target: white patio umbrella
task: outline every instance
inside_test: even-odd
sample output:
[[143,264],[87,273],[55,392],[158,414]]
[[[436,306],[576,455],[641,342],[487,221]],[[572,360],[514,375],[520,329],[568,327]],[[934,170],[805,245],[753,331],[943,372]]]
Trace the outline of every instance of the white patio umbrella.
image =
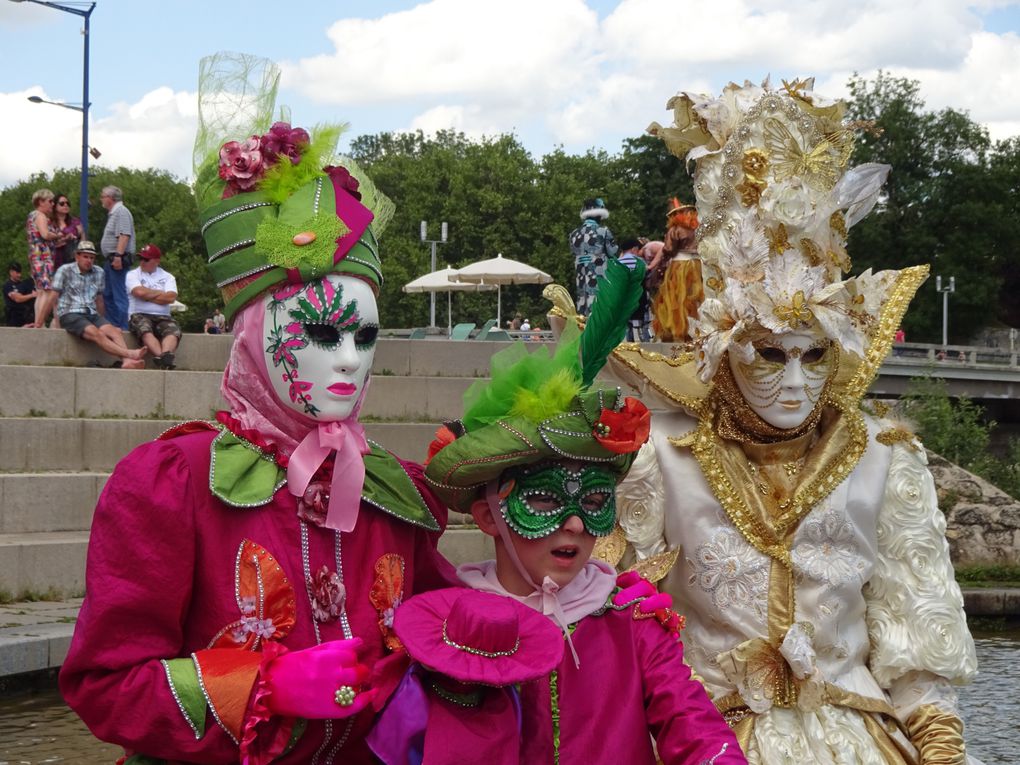
[[476,262],[457,270],[456,279],[462,282],[472,282],[484,285],[497,285],[497,326],[501,326],[501,284],[545,284],[553,281],[550,275],[525,263],[504,257],[499,252],[496,257]]
[[458,270],[448,267],[421,276],[404,285],[402,289],[405,293],[444,292],[448,293],[448,334],[452,329],[452,291],[490,291],[498,288],[493,285],[457,281]]

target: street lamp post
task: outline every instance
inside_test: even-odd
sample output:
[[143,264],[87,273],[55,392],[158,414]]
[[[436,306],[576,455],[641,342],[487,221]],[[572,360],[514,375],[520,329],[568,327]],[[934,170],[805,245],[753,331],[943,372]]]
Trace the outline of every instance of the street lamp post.
[[942,276],[936,276],[936,290],[943,295],[943,315],[942,338],[942,344],[944,348],[948,345],[948,296],[955,291],[955,277],[951,276],[946,287],[942,287]]
[[[421,241],[431,245],[431,272],[437,271],[437,253],[436,248],[437,244],[443,244],[447,243],[448,226],[446,221],[441,223],[441,238],[438,240],[429,240],[427,237],[427,222],[423,220],[420,225],[420,233]],[[430,327],[436,327],[436,294],[432,291],[430,305]]]
[[82,2],[75,5],[41,0],[11,0],[11,2],[28,2],[52,8],[84,18],[83,36],[84,40],[83,50],[83,92],[80,106],[45,101],[37,97],[29,97],[35,103],[50,103],[81,111],[82,115],[82,138],[80,200],[80,217],[83,229],[87,237],[88,221],[88,168],[89,146],[88,139],[89,85],[90,17],[95,7],[96,2]]

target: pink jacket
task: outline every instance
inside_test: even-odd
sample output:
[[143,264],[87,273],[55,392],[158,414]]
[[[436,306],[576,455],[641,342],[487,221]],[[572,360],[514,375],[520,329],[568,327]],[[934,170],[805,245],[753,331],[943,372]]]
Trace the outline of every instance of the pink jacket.
[[[127,751],[173,761],[231,764],[239,760],[238,734],[258,668],[260,642],[270,636],[291,651],[315,645],[311,603],[305,587],[305,570],[335,569],[340,558],[350,630],[366,644],[363,661],[370,667],[390,652],[392,607],[413,593],[456,583],[454,571],[435,549],[440,531],[429,531],[362,501],[357,528],[342,536],[338,555],[333,532],[308,522],[308,566],[302,562],[302,535],[294,498],[282,487],[264,507],[230,507],[210,492],[210,446],[216,431],[197,427],[197,431],[142,445],[120,462],[105,487],[95,512],[87,561],[86,596],[59,683],[65,698],[98,738],[122,745]],[[332,721],[328,743],[321,720],[284,730],[284,739],[297,739],[278,763],[316,762],[368,763],[373,761],[363,739],[371,723],[371,711],[364,711],[347,731],[347,721]],[[425,488],[419,465],[399,462],[424,500],[422,525],[445,527],[446,511]],[[336,621],[319,624],[322,641],[344,638],[340,624]],[[201,667],[202,694],[196,707],[193,666]],[[184,693],[190,676],[192,694]]]
[[622,607],[610,606],[578,621],[572,637],[581,664],[577,668],[568,650],[555,674],[548,679],[522,685],[524,763],[554,763],[554,741],[558,740],[559,765],[655,765],[656,759],[651,740],[654,735],[659,759],[666,765],[747,765],[735,737],[683,660],[683,648],[677,636],[660,624],[654,614],[641,614],[636,602]]

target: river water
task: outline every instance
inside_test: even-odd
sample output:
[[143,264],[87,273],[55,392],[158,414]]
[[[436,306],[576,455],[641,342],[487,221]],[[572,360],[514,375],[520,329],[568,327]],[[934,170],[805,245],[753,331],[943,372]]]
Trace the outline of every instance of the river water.
[[[1020,628],[1002,632],[974,632],[981,675],[978,682],[960,690],[961,707],[965,721],[969,753],[981,759],[987,765],[1014,765],[1019,761],[1017,736],[1020,731]],[[72,712],[68,711],[55,689],[0,700],[0,765],[40,765],[44,763],[72,763],[76,765],[110,765],[121,755],[119,748],[98,742]]]

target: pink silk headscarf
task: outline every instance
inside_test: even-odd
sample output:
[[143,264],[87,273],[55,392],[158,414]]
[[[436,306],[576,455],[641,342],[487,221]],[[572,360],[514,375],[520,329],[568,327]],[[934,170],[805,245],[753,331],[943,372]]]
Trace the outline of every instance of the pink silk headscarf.
[[263,345],[265,341],[263,326],[265,313],[264,301],[256,300],[245,307],[233,319],[234,340],[221,385],[221,393],[243,429],[255,431],[289,457],[288,469],[288,488],[291,494],[301,497],[316,470],[329,455],[335,455],[333,478],[325,526],[342,531],[352,531],[356,523],[364,477],[363,455],[369,451],[363,428],[358,418],[370,380],[369,375],[349,418],[336,422],[319,422],[288,407],[280,401],[271,383]]

